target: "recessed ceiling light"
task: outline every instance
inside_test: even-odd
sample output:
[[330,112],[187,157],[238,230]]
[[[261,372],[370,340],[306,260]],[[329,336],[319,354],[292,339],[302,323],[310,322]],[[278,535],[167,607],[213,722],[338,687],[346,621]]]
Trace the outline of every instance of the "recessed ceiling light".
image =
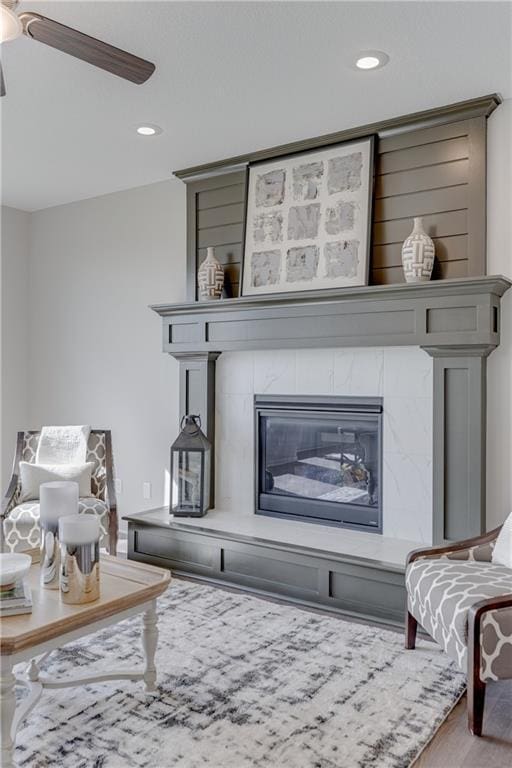
[[386,65],[389,61],[389,57],[385,52],[373,50],[374,51],[364,51],[357,54],[355,64],[358,69],[369,70],[380,68]]
[[146,125],[141,125],[136,128],[137,134],[144,136],[152,136],[157,135],[162,133],[162,128],[156,125],[152,124],[144,124]]

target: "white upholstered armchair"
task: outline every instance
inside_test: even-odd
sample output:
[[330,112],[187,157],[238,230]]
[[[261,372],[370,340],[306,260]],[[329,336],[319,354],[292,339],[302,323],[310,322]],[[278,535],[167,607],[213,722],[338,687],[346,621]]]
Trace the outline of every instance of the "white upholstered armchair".
[[[22,502],[19,466],[20,461],[34,463],[40,436],[40,431],[18,431],[16,450],[12,474],[8,488],[2,501],[0,535],[0,551],[20,551],[39,546],[40,540],[39,513],[39,501],[35,500]],[[108,549],[111,554],[116,554],[118,531],[117,510],[113,474],[113,461],[111,432],[107,430],[93,429],[90,433],[87,446],[86,462],[93,462],[94,466],[91,477],[91,496],[79,498],[79,513],[96,514],[99,519],[101,534],[100,544]]]

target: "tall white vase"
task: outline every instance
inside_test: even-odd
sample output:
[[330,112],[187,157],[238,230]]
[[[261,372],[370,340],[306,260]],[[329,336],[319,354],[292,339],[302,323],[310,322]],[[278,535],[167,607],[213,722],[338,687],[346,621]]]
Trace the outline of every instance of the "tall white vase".
[[207,247],[207,256],[201,265],[198,271],[198,284],[200,297],[203,299],[220,299],[224,284],[224,271],[222,266],[215,257],[213,247]]
[[425,282],[430,280],[434,263],[435,249],[433,241],[426,233],[423,228],[423,220],[421,216],[414,218],[414,226],[412,231],[408,238],[404,241],[402,248],[402,262],[405,279],[407,283]]

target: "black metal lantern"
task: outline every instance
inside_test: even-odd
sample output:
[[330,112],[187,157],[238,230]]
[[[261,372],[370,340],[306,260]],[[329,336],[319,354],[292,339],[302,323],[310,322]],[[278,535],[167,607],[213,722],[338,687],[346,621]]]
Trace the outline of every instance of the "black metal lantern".
[[177,516],[201,517],[206,514],[209,506],[210,488],[211,444],[201,430],[201,420],[199,416],[193,415],[187,415],[182,418],[180,426],[180,434],[171,447],[171,513]]

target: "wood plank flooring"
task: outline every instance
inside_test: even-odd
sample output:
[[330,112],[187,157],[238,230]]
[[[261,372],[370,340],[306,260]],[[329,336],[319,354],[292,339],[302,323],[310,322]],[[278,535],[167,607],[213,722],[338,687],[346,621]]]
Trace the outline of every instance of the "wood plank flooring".
[[467,729],[466,697],[464,696],[438,731],[430,743],[414,764],[414,768],[512,768],[512,681],[502,681],[488,684],[484,717],[483,738],[473,737]]

